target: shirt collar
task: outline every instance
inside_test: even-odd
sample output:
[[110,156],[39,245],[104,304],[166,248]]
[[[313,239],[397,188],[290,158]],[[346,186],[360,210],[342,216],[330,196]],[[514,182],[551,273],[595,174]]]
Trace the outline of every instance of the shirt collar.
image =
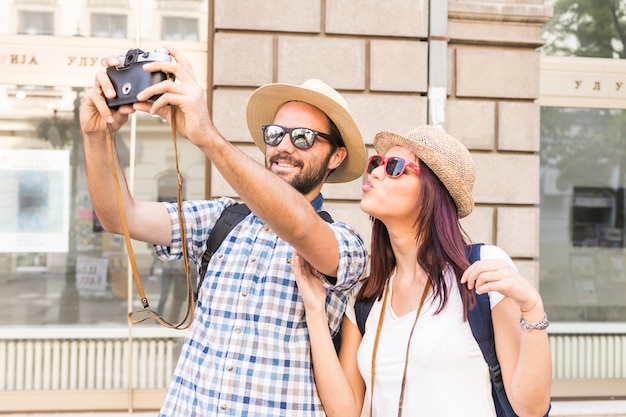
[[321,193],[320,193],[315,199],[311,201],[312,206],[313,206],[317,213],[318,212],[322,209],[323,200],[323,197]]

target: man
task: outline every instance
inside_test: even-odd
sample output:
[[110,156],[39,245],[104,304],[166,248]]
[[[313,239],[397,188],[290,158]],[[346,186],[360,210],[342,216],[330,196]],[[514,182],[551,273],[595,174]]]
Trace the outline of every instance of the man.
[[[366,152],[359,130],[342,96],[319,80],[310,80],[301,85],[271,84],[260,88],[251,95],[247,110],[248,127],[256,143],[265,153],[265,168],[248,157],[222,137],[210,119],[203,90],[195,80],[189,61],[175,48],[168,48],[176,62],[153,62],[143,66],[146,72],[162,71],[176,75],[177,83],[166,81],[147,88],[137,96],[140,102],[111,111],[104,100],[116,96],[111,83],[105,72],[97,74],[95,87],[84,94],[80,116],[84,142],[87,181],[94,209],[106,230],[121,234],[122,226],[109,168],[105,141],[107,125],[116,132],[134,111],[147,111],[170,119],[174,106],[177,130],[202,151],[252,211],[234,230],[211,261],[199,292],[195,318],[189,330],[160,416],[324,416],[311,371],[310,352],[303,307],[290,265],[294,248],[317,270],[328,291],[328,308],[331,328],[337,331],[345,308],[346,297],[365,270],[366,252],[363,241],[351,227],[340,222],[328,223],[315,213],[321,210],[323,182],[348,182],[363,174]],[[164,260],[178,259],[183,255],[176,205],[134,200],[128,191],[121,168],[117,165],[129,230],[134,239],[154,243],[157,254]],[[224,208],[234,203],[232,199],[222,198],[210,201],[187,201],[184,210],[189,258],[198,264],[208,235]],[[142,102],[155,95],[161,95],[154,103]],[[108,65],[118,64],[113,57]]]

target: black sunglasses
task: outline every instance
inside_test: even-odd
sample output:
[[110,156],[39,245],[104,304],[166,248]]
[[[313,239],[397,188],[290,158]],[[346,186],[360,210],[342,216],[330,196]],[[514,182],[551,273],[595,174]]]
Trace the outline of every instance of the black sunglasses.
[[382,165],[384,165],[386,175],[392,178],[397,178],[403,174],[407,168],[411,169],[419,176],[421,172],[419,166],[412,162],[399,157],[384,157],[380,155],[373,155],[369,157],[366,169],[366,174],[371,174],[373,170]]
[[293,146],[299,149],[308,149],[312,147],[318,135],[321,137],[332,143],[332,136],[312,129],[299,127],[297,128],[288,128],[273,124],[262,125],[263,137],[264,141],[267,145],[276,146],[280,144],[286,134],[290,135],[291,142]]

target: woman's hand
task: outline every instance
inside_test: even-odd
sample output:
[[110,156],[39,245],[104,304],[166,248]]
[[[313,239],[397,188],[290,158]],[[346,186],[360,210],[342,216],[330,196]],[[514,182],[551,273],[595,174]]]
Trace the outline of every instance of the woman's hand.
[[503,259],[488,259],[477,261],[470,265],[461,278],[461,284],[466,283],[469,289],[475,288],[477,293],[481,294],[492,291],[496,291],[511,299],[524,311],[529,310],[535,306],[539,298],[539,294],[535,287],[512,266]]
[[325,313],[326,299],[326,289],[323,285],[319,276],[315,273],[310,265],[298,252],[294,251],[292,262],[292,270],[294,273],[300,294],[302,298],[307,313]]

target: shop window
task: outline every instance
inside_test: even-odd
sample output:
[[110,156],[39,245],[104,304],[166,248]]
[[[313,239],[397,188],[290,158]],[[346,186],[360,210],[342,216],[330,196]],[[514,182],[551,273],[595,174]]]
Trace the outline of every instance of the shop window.
[[18,208],[19,212],[18,219],[18,230],[22,232],[29,231],[47,231],[50,224],[48,212],[48,195],[49,185],[48,177],[42,173],[33,171],[22,175],[18,181]]
[[[163,202],[177,202],[177,191],[178,177],[176,173],[170,173],[162,176],[158,179],[157,184],[158,191],[157,192],[157,200]],[[184,200],[184,182],[183,184],[182,196]]]
[[624,188],[614,190],[606,187],[602,188],[590,187],[574,187],[572,207],[572,247],[623,247],[624,207]]
[[199,37],[198,23],[198,19],[194,18],[170,17],[163,17],[162,34],[162,39],[169,40],[198,41]]
[[626,122],[626,111],[617,109],[543,107],[541,111],[541,166],[540,249],[541,279],[540,286],[548,314],[554,321],[622,321],[626,320],[626,250],[624,235],[626,210],[626,136],[623,127]]
[[115,38],[122,39],[127,38],[127,15],[97,13],[91,13],[91,37],[108,38]]
[[18,12],[18,34],[33,35],[54,35],[54,13],[45,11],[27,11],[23,10]]

